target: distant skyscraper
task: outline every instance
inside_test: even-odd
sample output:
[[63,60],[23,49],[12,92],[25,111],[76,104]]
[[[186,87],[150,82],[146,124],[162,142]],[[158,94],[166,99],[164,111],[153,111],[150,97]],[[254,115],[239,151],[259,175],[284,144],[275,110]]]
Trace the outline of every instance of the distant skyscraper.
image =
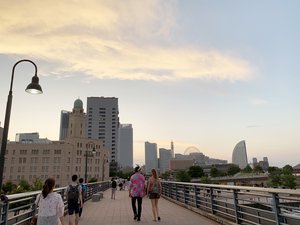
[[66,139],[68,132],[69,122],[69,118],[70,112],[68,111],[62,110],[61,112],[60,121],[60,125],[59,140],[62,141]]
[[119,164],[122,168],[131,167],[132,169],[133,165],[133,129],[131,124],[120,124],[119,131],[119,145],[118,143],[119,150],[118,148],[119,155],[118,160],[119,158]]
[[174,148],[174,144],[172,140],[171,143],[171,157],[174,158],[175,158]]
[[155,143],[145,142],[145,170],[146,174],[151,174],[151,169],[153,169],[153,168],[157,170],[158,168],[157,149],[157,144]]
[[118,102],[118,98],[112,97],[87,97],[87,134],[88,138],[97,139],[103,140],[105,147],[107,147],[111,150],[109,162],[118,162],[118,139],[119,117]]
[[256,157],[254,157],[253,160],[253,164],[257,164],[257,162],[258,162]]
[[248,164],[247,158],[246,145],[244,140],[243,140],[236,144],[236,145],[233,151],[232,156],[232,163],[237,165],[242,169],[244,169]]
[[159,148],[159,169],[160,173],[163,173],[169,170],[169,165],[171,157],[172,158],[171,154],[171,150],[162,148]]

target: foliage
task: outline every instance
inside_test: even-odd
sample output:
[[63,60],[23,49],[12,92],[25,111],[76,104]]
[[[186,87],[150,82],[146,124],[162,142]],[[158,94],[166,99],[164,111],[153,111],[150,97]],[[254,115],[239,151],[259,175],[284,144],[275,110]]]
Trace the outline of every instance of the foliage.
[[176,175],[176,181],[183,182],[190,182],[191,178],[189,174],[187,174],[189,173],[183,170],[179,171],[178,171]]
[[166,180],[170,178],[171,177],[171,173],[169,171],[165,171],[167,172],[161,174],[160,176],[161,178]]
[[253,171],[253,170],[250,165],[248,165],[241,171],[244,173],[252,173]]
[[269,174],[270,172],[269,181],[269,186],[276,187],[282,186],[287,187],[292,189],[297,187],[296,177],[291,173],[293,172],[293,168],[289,165],[287,165],[280,169],[275,167],[269,168]]
[[256,165],[253,170],[253,172],[258,173],[263,173],[264,172],[262,167],[260,165]]
[[201,180],[200,182],[205,184],[209,184],[213,183],[210,178],[206,177],[208,176],[203,176],[202,175]]
[[212,166],[210,173],[211,177],[216,177],[220,176],[221,172],[222,171],[220,171],[214,166]]
[[240,167],[234,164],[231,164],[228,169],[227,174],[230,176],[232,176],[241,171],[241,169],[239,168]]
[[17,186],[10,181],[7,181],[4,185],[3,183],[2,189],[5,194],[9,194],[13,192],[14,188],[15,190]]
[[198,178],[204,176],[204,173],[202,167],[198,166],[191,166],[189,169],[188,174],[193,178]]
[[31,187],[32,191],[42,190],[44,184],[42,180],[39,178],[38,178],[33,182],[33,186]]

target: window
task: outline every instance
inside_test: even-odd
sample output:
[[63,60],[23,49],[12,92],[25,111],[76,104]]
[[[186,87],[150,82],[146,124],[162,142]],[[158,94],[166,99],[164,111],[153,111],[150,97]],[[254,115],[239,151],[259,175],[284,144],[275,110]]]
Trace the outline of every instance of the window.
[[54,154],[61,154],[61,149],[56,149],[55,151],[54,149]]
[[34,155],[38,155],[39,154],[39,150],[37,149],[32,149],[31,154]]
[[20,155],[26,155],[27,154],[27,150],[20,150]]

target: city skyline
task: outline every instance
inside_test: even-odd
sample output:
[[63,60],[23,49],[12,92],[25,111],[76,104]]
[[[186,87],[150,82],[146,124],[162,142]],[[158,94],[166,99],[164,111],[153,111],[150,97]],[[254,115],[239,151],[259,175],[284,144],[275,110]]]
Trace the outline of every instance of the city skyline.
[[207,156],[231,161],[232,151],[237,143],[242,140],[246,140],[248,159],[268,157],[270,165],[283,166],[287,164],[294,166],[300,163],[294,156],[298,154],[300,143],[298,139],[300,128],[298,97],[300,93],[298,86],[300,69],[298,61],[300,52],[298,22],[300,17],[297,10],[300,5],[297,1],[223,1],[127,1],[123,4],[113,1],[91,1],[83,6],[80,2],[54,4],[50,1],[2,2],[0,10],[1,25],[0,30],[0,66],[1,70],[0,83],[0,121],[3,128],[6,102],[9,88],[12,66],[19,60],[25,58],[32,60],[37,64],[40,81],[44,94],[37,96],[27,95],[24,90],[34,73],[33,66],[25,62],[16,66],[13,93],[13,101],[9,133],[9,139],[14,140],[16,133],[39,132],[40,137],[59,140],[60,110],[70,110],[75,99],[79,97],[83,102],[86,112],[87,97],[115,97],[119,99],[120,123],[132,123],[134,144],[134,163],[144,164],[144,145],[146,141],[157,143],[157,147],[169,149],[173,140],[175,153],[182,153],[190,146],[195,146]]

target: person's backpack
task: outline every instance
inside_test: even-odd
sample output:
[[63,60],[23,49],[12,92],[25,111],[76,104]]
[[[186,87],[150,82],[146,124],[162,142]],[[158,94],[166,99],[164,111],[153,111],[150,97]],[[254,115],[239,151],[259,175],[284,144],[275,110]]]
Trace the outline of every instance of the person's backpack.
[[78,203],[79,195],[79,187],[78,185],[74,186],[73,185],[69,185],[69,188],[67,196],[68,196],[68,203]]
[[117,183],[114,179],[112,182],[112,188],[116,188],[117,187]]
[[151,192],[157,194],[159,194],[159,188],[158,181],[154,181],[152,185],[152,189]]

